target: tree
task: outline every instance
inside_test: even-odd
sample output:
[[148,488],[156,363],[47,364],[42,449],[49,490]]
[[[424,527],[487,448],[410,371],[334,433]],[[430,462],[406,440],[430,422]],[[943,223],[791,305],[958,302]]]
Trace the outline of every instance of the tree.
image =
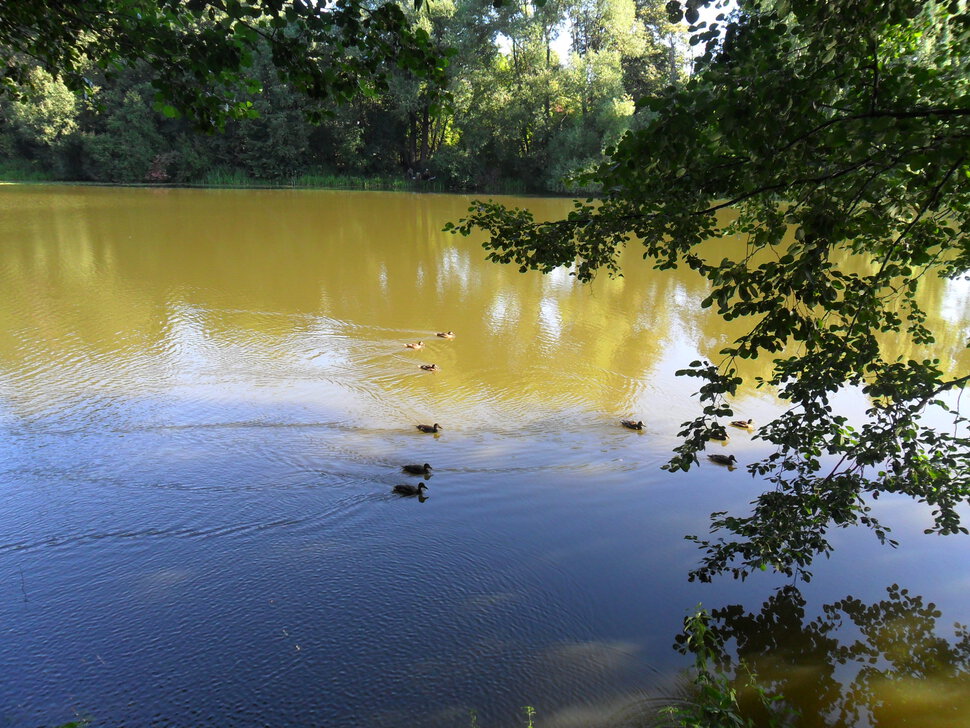
[[[970,373],[951,374],[934,355],[934,337],[916,297],[922,283],[933,276],[965,276],[970,268],[970,72],[970,17],[965,0],[840,0],[822,3],[781,0],[743,0],[708,23],[700,21],[699,6],[723,10],[724,2],[672,1],[667,7],[673,21],[685,16],[692,25],[691,43],[702,50],[694,78],[643,103],[644,126],[621,139],[606,162],[580,180],[603,190],[601,199],[578,202],[565,220],[537,223],[527,211],[477,201],[453,231],[485,230],[490,259],[546,272],[565,265],[583,282],[602,270],[616,275],[618,249],[635,238],[658,269],[686,266],[710,283],[706,301],[721,317],[751,322],[746,333],[723,349],[719,362],[694,361],[678,373],[700,379],[701,415],[682,426],[683,441],[665,468],[687,470],[733,412],[730,399],[744,382],[735,363],[743,358],[772,357],[772,375],[757,384],[774,387],[788,409],[757,432],[775,451],[748,469],[771,485],[745,517],[713,513],[711,538],[693,538],[706,552],[691,578],[707,580],[724,571],[743,578],[753,570],[770,568],[808,578],[813,557],[830,553],[829,529],[857,524],[868,526],[881,541],[893,543],[870,509],[870,500],[886,493],[905,494],[932,507],[932,533],[966,533],[957,508],[970,500],[970,441],[966,420],[946,397],[968,385]],[[845,387],[859,387],[870,399],[865,421],[853,423],[833,408],[833,396]],[[889,333],[926,353],[915,358],[895,358],[879,347],[878,332]],[[702,243],[727,235],[745,235],[746,253],[733,259]],[[945,412],[952,426],[937,430],[920,419],[929,407]]]
[[302,94],[295,92],[286,84],[273,82],[273,70],[269,53],[256,54],[254,68],[264,90],[254,102],[256,117],[227,123],[227,137],[232,143],[236,163],[255,179],[283,179],[303,172],[309,153],[310,126],[305,120],[307,101]]
[[33,69],[30,75],[30,83],[38,92],[27,101],[12,101],[9,113],[11,121],[25,141],[34,145],[53,146],[77,129],[77,99],[67,88],[41,69]]
[[29,99],[0,99],[0,157],[23,159],[33,166],[38,163],[42,166],[57,167],[61,155],[69,145],[69,139],[78,129],[79,102],[76,96],[61,83],[40,69],[33,69],[30,75],[31,83],[35,89]]
[[685,40],[681,24],[671,22],[662,3],[651,0],[635,0],[636,15],[645,36],[645,42],[639,54],[624,58],[625,85],[629,93],[637,100],[656,94],[666,85],[676,84],[685,66]]
[[163,139],[156,129],[152,112],[143,94],[151,94],[146,83],[129,89],[111,103],[111,112],[103,117],[103,128],[101,132],[85,136],[85,147],[90,160],[90,173],[94,180],[117,182],[144,182],[149,175],[153,162],[164,150]]
[[[254,116],[251,98],[262,86],[251,70],[254,55],[262,44],[267,45],[279,79],[312,99],[346,101],[385,87],[388,72],[393,66],[418,72],[435,81],[443,80],[448,56],[432,49],[426,31],[413,28],[401,7],[393,2],[376,3],[369,0],[341,0],[333,4],[311,0],[77,0],[68,4],[51,0],[1,0],[0,5],[0,93],[17,97],[31,88],[33,69],[38,66],[79,94],[90,89],[92,68],[108,72],[143,61],[154,72],[155,103],[169,116],[186,115],[204,129],[221,128],[228,119]],[[311,118],[323,112],[310,108]]]
[[444,55],[450,48],[455,61],[449,65],[447,85],[443,87],[429,82],[413,72],[403,71],[394,75],[385,98],[387,121],[379,125],[401,130],[395,151],[399,168],[417,174],[426,170],[444,143],[453,126],[456,107],[452,93],[458,80],[489,61],[495,52],[494,43],[495,34],[491,3],[483,0],[437,0],[424,6],[415,19],[416,25],[427,32],[433,46]]

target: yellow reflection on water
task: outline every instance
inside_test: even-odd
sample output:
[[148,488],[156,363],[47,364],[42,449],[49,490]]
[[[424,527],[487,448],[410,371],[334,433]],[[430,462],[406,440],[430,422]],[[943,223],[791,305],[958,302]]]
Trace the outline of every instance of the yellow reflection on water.
[[[593,411],[611,417],[659,412],[678,420],[691,414],[690,383],[672,379],[673,371],[699,355],[717,361],[719,348],[745,330],[745,321],[725,322],[700,306],[705,287],[690,271],[654,272],[633,249],[624,256],[624,277],[582,286],[561,270],[547,277],[487,263],[478,242],[441,233],[441,227],[463,215],[469,200],[460,196],[314,191],[219,191],[8,186],[0,190],[0,272],[5,295],[0,303],[0,363],[19,386],[12,398],[24,412],[39,412],[86,387],[122,396],[195,384],[214,396],[247,397],[253,385],[270,388],[296,383],[297,401],[320,401],[350,412],[366,410],[385,421],[448,416],[469,421],[538,417],[537,406],[548,412]],[[928,278],[923,296],[940,343],[936,351],[956,369],[967,368],[967,286]],[[541,217],[563,214],[570,206],[567,200],[523,199]],[[891,353],[922,358],[923,353],[890,336],[884,344]],[[767,376],[768,360],[745,364],[746,376]],[[442,371],[427,375],[417,367],[436,362]],[[422,351],[405,350],[404,342],[424,340]],[[434,336],[445,329],[458,333],[451,342]]]

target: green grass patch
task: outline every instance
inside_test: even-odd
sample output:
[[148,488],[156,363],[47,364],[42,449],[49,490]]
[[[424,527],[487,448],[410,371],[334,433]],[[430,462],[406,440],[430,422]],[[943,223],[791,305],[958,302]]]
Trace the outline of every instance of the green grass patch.
[[26,160],[5,160],[0,162],[0,181],[7,182],[43,182],[54,181],[56,178],[52,173],[39,169]]
[[250,177],[243,171],[226,168],[220,168],[209,172],[201,179],[189,184],[193,186],[236,188],[293,188],[355,190],[443,192],[449,191],[444,183],[437,180],[431,181],[409,180],[403,177],[389,176],[365,176],[330,173],[318,173],[306,174],[280,179],[262,179]]
[[269,183],[262,183],[258,180],[251,178],[242,171],[228,168],[217,168],[206,173],[205,176],[197,183],[203,186],[224,187],[238,187],[242,188],[266,186]]
[[[319,171],[283,178],[268,179],[253,177],[242,170],[229,167],[220,167],[206,172],[201,178],[173,183],[176,186],[241,189],[312,189],[488,194],[509,195],[552,194],[568,194],[568,190],[562,187],[544,192],[530,188],[524,181],[512,179],[497,179],[482,188],[467,188],[452,186],[444,179],[423,180],[394,175],[355,175],[324,171]],[[0,160],[0,183],[45,182],[63,182],[77,184],[92,184],[88,181],[63,179],[24,160]],[[166,183],[151,183],[141,182],[134,186],[167,186]],[[112,185],[125,184],[117,182],[101,181],[93,184]]]
[[317,173],[315,174],[306,174],[293,178],[292,183],[293,187],[311,188],[398,191],[422,191],[443,192],[447,191],[447,187],[438,180],[430,181],[410,180],[403,177],[391,176],[364,176]]

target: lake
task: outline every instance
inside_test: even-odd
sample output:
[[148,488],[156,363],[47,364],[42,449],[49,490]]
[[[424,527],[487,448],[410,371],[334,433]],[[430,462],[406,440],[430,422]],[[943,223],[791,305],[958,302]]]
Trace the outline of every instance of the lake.
[[[804,711],[799,725],[970,726],[970,654],[953,623],[970,623],[970,538],[925,536],[928,508],[890,496],[877,504],[901,545],[893,550],[857,528],[835,533],[835,556],[816,564],[814,581],[796,586],[771,574],[699,585],[686,579],[700,555],[684,534],[706,534],[711,511],[745,509],[761,488],[746,472],[704,463],[684,475],[662,472],[681,422],[696,415],[692,385],[673,374],[693,358],[713,356],[744,324],[723,322],[699,306],[705,287],[684,271],[657,273],[628,250],[624,277],[579,286],[566,273],[524,274],[485,261],[480,242],[440,232],[464,213],[471,197],[329,191],[125,189],[56,186],[3,186],[0,194],[0,726],[53,726],[83,718],[98,726],[512,727],[525,725],[523,706],[535,706],[537,727],[626,726],[682,689],[689,658],[673,649],[674,639],[697,604],[719,611],[735,646]],[[969,369],[970,291],[966,282],[926,281],[925,300],[946,367]],[[781,409],[771,392],[746,389],[736,401],[736,416],[765,422]],[[419,481],[400,472],[402,463],[432,463],[425,500],[395,496],[394,484]],[[739,430],[725,449],[745,464],[767,453],[764,444]],[[548,217],[566,211],[568,200],[507,198]],[[859,675],[857,655],[872,656],[880,673]],[[842,405],[857,415],[866,402],[847,392]],[[628,416],[647,422],[642,434],[619,426]],[[437,436],[417,431],[421,423],[442,425]],[[768,373],[767,362],[754,362],[746,374]],[[838,645],[865,645],[849,657]]]

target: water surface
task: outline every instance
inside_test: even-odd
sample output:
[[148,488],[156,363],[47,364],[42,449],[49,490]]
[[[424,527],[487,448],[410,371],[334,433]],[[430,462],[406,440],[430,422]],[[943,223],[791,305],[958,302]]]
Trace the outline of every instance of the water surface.
[[[642,704],[675,692],[678,673],[689,661],[670,648],[683,619],[699,601],[712,608],[736,604],[756,613],[783,582],[768,574],[745,582],[687,583],[698,554],[682,535],[705,532],[710,511],[743,508],[760,488],[746,473],[704,464],[685,475],[662,472],[680,423],[696,414],[691,386],[672,373],[697,356],[711,357],[744,323],[723,323],[698,306],[705,289],[686,273],[657,274],[630,253],[624,278],[580,286],[563,272],[543,277],[484,262],[479,243],[439,232],[468,207],[463,197],[309,191],[213,191],[12,186],[0,189],[0,635],[0,726],[54,725],[85,716],[97,726],[191,725],[466,726],[522,726],[521,705],[535,705],[542,726],[624,725]],[[877,604],[897,582],[941,608],[939,632],[953,641],[952,621],[970,621],[968,540],[922,537],[929,515],[924,507],[888,498],[880,507],[903,545],[890,551],[862,532],[837,533],[837,552],[801,590],[806,621],[847,594]],[[968,286],[936,280],[927,283],[926,302],[945,363],[955,370],[968,368]],[[425,502],[390,495],[406,461],[434,465]],[[780,407],[770,392],[750,390],[738,397],[737,415],[765,422]],[[878,725],[905,725],[913,684],[898,682],[872,699],[897,706]],[[790,692],[793,674],[817,674],[826,659],[810,650],[797,665],[780,663],[777,674]],[[746,463],[764,453],[763,445],[738,431],[727,449]],[[520,200],[544,216],[568,209],[564,200]],[[938,691],[933,712],[969,706]],[[643,435],[618,427],[623,416],[647,421]],[[791,648],[784,635],[757,652],[769,656]],[[415,423],[441,423],[438,436],[420,434]],[[819,714],[804,725],[840,725]],[[847,394],[846,407],[859,411],[865,401]],[[803,699],[813,705],[813,676]]]

